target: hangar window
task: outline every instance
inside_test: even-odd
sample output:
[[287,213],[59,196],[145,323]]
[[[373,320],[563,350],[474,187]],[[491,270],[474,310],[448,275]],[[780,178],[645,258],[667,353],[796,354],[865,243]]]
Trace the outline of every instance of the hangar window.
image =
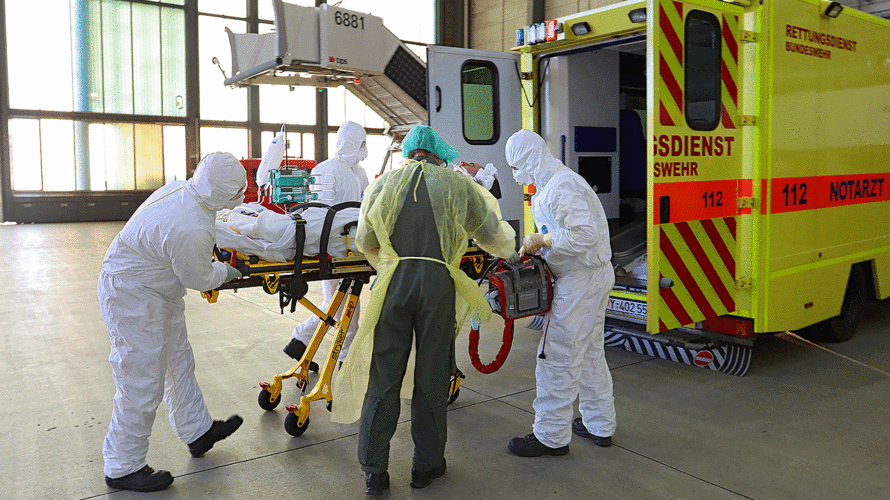
[[722,40],[719,20],[713,14],[698,10],[691,10],[686,18],[685,31],[684,76],[685,80],[685,108],[686,122],[691,129],[705,131],[714,130],[720,122],[721,99],[721,63],[721,48]]

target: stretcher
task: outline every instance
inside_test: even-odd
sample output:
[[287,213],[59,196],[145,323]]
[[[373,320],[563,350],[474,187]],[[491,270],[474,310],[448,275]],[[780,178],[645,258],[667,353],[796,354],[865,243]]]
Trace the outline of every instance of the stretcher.
[[[293,262],[269,262],[240,252],[236,249],[214,249],[214,259],[228,264],[242,271],[242,276],[224,284],[217,289],[201,294],[211,303],[217,302],[219,290],[232,290],[260,287],[268,294],[277,294],[282,314],[287,307],[293,313],[299,303],[321,320],[299,362],[290,369],[273,377],[272,382],[262,382],[257,404],[266,411],[274,410],[281,403],[282,380],[294,378],[302,394],[299,404],[285,406],[288,412],[284,423],[285,431],[295,437],[303,434],[309,426],[310,403],[325,398],[328,411],[333,403],[331,381],[350,322],[364,284],[369,282],[375,271],[363,255],[352,252],[342,257],[333,257],[328,254],[327,244],[336,212],[347,208],[361,206],[356,202],[347,202],[332,207],[314,202],[295,205],[293,209],[323,207],[329,210],[323,227],[320,246],[320,256],[303,256],[303,244],[305,240],[305,221],[297,216],[295,224],[297,250]],[[340,279],[337,291],[324,311],[305,297],[310,281]],[[315,385],[309,392],[309,367],[327,332],[332,326],[336,333]],[[461,268],[470,275],[481,275],[488,254],[474,245],[469,245],[462,260]],[[451,380],[449,402],[456,400],[463,374],[457,369]],[[349,228],[358,223],[349,223],[342,230],[342,235],[349,239]],[[333,319],[345,299],[346,303],[339,321]]]

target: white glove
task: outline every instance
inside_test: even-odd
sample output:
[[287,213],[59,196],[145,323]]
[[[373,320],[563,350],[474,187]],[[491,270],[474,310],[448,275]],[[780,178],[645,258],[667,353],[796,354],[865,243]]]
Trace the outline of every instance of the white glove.
[[535,254],[543,247],[552,247],[552,233],[543,234],[541,233],[533,233],[526,236],[523,242],[522,248],[520,250],[520,255],[529,254]]
[[497,170],[492,163],[488,163],[484,168],[478,170],[473,177],[475,181],[481,185],[487,190],[491,190],[497,175]]
[[232,281],[233,279],[242,277],[242,273],[237,269],[226,264],[226,269],[227,275],[225,281],[226,282]]

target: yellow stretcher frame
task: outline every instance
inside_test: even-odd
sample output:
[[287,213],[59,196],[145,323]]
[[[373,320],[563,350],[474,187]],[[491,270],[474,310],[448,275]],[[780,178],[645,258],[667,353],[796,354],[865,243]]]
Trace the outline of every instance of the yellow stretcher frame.
[[[284,422],[285,431],[296,438],[306,431],[309,425],[310,403],[325,398],[329,411],[333,402],[331,381],[362,287],[375,272],[361,254],[338,258],[331,258],[329,268],[330,277],[319,277],[318,259],[303,260],[304,272],[299,278],[305,282],[342,277],[337,291],[324,312],[304,297],[296,298],[297,302],[321,319],[301,359],[290,369],[274,376],[272,382],[260,382],[261,390],[258,396],[258,405],[269,412],[280,405],[284,379],[294,378],[302,393],[299,404],[285,406],[288,412]],[[267,293],[273,294],[279,291],[282,281],[287,282],[293,279],[293,263],[266,263],[262,262],[250,266],[250,275],[226,284],[221,288],[238,288],[262,286]],[[309,367],[330,326],[335,327],[337,332],[320,371],[320,376],[312,390],[307,395]],[[469,273],[481,273],[487,254],[476,246],[469,246],[464,255],[462,267]],[[458,397],[463,374],[457,369],[450,381],[449,404]],[[347,301],[340,321],[335,321],[334,316],[340,308],[345,297]],[[239,261],[248,256],[236,252],[236,257]]]
[[[368,278],[356,277],[343,278],[335,295],[323,313],[313,306],[310,310],[322,320],[319,324],[297,365],[285,372],[274,376],[272,383],[262,382],[258,402],[262,409],[273,410],[279,404],[283,380],[295,377],[302,393],[299,405],[286,405],[288,413],[284,423],[285,431],[295,437],[302,435],[308,427],[311,402],[324,398],[330,411],[333,399],[331,388],[331,379],[363,285]],[[321,370],[320,377],[311,391],[307,394],[309,366],[330,326],[336,326],[337,332]],[[348,297],[340,322],[334,322],[333,317],[339,309],[344,297]],[[312,303],[302,298],[300,303],[306,306]]]
[[[293,313],[297,302],[321,319],[301,359],[290,369],[274,376],[272,382],[262,382],[257,404],[266,411],[274,410],[281,403],[282,381],[294,377],[303,394],[298,405],[285,405],[288,413],[284,423],[285,431],[295,437],[302,435],[308,427],[311,402],[325,398],[329,411],[332,404],[331,379],[362,288],[376,272],[362,254],[351,254],[344,257],[322,256],[281,263],[268,262],[236,251],[224,249],[215,254],[216,259],[243,270],[244,276],[224,284],[220,288],[202,294],[211,304],[217,301],[219,290],[261,287],[268,294],[279,294],[279,304],[283,311],[289,305]],[[305,297],[308,282],[340,278],[337,291],[324,312]],[[320,377],[307,395],[309,367],[328,329],[333,326],[337,332],[320,372]],[[487,254],[475,245],[469,245],[463,257],[461,267],[470,275],[481,274]],[[463,374],[457,369],[450,382],[449,404],[457,398]],[[345,297],[347,301],[339,322],[334,318]],[[323,241],[329,234],[327,223],[322,236]]]

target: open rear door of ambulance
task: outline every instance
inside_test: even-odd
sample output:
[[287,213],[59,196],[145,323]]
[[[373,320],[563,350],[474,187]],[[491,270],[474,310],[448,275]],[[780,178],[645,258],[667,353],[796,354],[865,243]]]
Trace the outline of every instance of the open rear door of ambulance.
[[752,134],[740,110],[742,41],[743,7],[714,0],[650,0],[648,34],[651,41],[648,57],[649,114],[648,131],[652,142],[648,152],[649,180],[649,216],[653,226],[648,235],[649,258],[647,331],[655,334],[682,327],[708,326],[740,311],[740,290],[751,284],[741,276],[751,272],[740,259],[742,225],[750,223],[752,188],[752,177],[743,175],[743,129]]
[[513,180],[511,170],[505,159],[505,145],[511,135],[522,128],[520,97],[521,90],[518,72],[519,54],[465,49],[440,46],[428,46],[427,68],[429,124],[440,136],[460,152],[459,160],[481,164],[493,163],[497,167],[501,198],[499,200],[503,219],[509,222],[521,238],[523,209],[523,191]]

